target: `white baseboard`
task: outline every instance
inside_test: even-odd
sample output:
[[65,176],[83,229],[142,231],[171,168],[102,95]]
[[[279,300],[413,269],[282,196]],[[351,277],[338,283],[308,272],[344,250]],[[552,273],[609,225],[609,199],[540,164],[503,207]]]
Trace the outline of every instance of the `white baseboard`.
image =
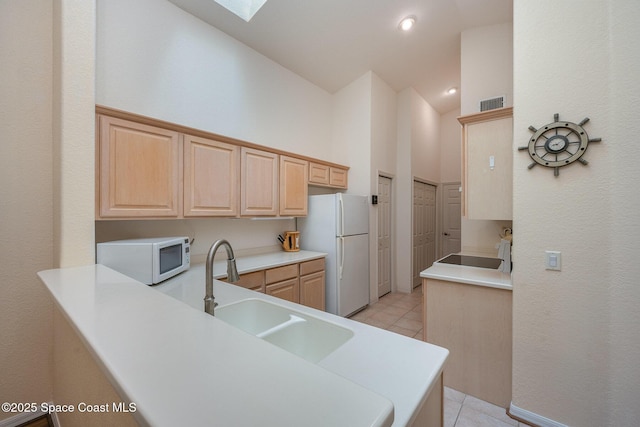
[[25,423],[42,416],[47,413],[39,410],[34,412],[30,412],[20,413],[14,416],[0,421],[0,427],[15,427],[21,424]]
[[524,421],[540,427],[568,427],[566,425],[537,414],[518,407],[511,402],[510,404],[509,411],[510,414]]

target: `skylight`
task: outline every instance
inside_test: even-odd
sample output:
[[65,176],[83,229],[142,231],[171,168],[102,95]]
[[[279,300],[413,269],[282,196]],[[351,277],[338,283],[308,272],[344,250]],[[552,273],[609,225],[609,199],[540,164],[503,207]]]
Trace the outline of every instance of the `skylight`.
[[241,18],[248,23],[258,10],[265,4],[267,0],[213,0]]

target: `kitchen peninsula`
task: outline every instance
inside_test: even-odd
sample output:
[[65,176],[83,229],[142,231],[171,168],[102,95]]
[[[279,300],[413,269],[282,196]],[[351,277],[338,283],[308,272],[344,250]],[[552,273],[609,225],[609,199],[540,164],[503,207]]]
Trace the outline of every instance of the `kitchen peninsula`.
[[[198,265],[157,287],[149,287],[101,265],[43,271],[39,276],[55,300],[57,308],[78,335],[102,371],[124,401],[136,403],[135,422],[144,425],[203,425],[213,422],[220,425],[306,425],[383,426],[442,425],[442,370],[449,351],[445,349],[227,283],[214,280],[214,293],[220,309],[235,302],[256,299],[288,308],[351,331],[354,336],[316,364],[309,362],[188,305],[190,296],[204,296],[204,266]],[[239,261],[240,270],[251,268]]]
[[433,266],[421,272],[423,296],[424,341],[448,348],[450,353],[445,370],[444,385],[505,408],[509,406],[511,399],[512,334],[512,296],[511,275],[493,268],[484,268],[440,263],[436,261]]

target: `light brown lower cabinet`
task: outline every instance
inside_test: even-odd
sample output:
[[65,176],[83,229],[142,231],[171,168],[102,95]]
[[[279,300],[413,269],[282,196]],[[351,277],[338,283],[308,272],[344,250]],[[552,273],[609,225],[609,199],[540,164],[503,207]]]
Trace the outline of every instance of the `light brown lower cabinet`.
[[280,282],[272,284],[266,285],[265,289],[265,293],[269,295],[293,302],[299,303],[299,278],[295,277],[297,278],[290,279]]
[[325,311],[325,262],[324,258],[313,260],[242,274],[238,282],[233,284],[252,290],[321,310]]
[[424,341],[449,349],[450,353],[444,369],[444,385],[507,409],[511,401],[512,365],[512,291],[508,290],[432,279],[423,279],[423,291]]
[[264,271],[258,271],[254,272],[243,274],[239,276],[239,281],[234,283],[236,285],[244,287],[244,288],[264,293],[265,291],[265,278]]
[[306,306],[318,309],[324,311],[325,309],[325,259],[314,260],[300,263],[300,303]]
[[442,427],[444,422],[444,397],[443,374],[440,374],[437,380],[427,398],[427,399],[411,424],[411,427]]

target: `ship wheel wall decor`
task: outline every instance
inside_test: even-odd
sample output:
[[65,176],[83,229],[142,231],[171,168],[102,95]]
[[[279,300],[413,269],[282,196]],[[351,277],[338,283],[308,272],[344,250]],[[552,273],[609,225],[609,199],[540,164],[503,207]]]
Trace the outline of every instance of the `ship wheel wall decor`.
[[535,165],[540,165],[554,169],[554,175],[559,177],[559,168],[578,161],[584,165],[588,164],[587,160],[581,158],[586,151],[589,143],[596,142],[600,142],[602,138],[589,138],[583,126],[590,120],[588,117],[583,119],[580,123],[576,124],[571,122],[559,120],[559,114],[554,114],[554,122],[546,125],[539,129],[532,126],[528,129],[534,133],[527,146],[519,147],[518,150],[528,150],[529,156],[535,161],[528,166],[528,169],[532,169]]

